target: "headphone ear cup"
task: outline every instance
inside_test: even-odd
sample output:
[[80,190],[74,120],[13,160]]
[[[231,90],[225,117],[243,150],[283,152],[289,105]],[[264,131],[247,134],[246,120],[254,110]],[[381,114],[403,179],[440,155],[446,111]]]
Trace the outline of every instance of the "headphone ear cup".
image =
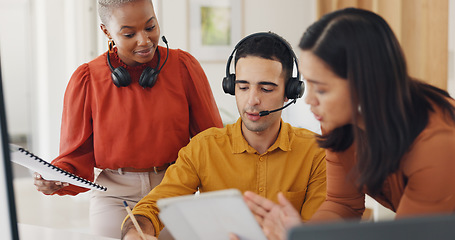
[[128,86],[131,82],[131,78],[128,72],[124,67],[121,66],[116,68],[112,71],[111,76],[112,80],[115,86],[119,87],[123,87]]
[[229,74],[229,76],[224,77],[222,82],[222,86],[225,93],[232,95],[235,95],[235,74]]
[[296,78],[290,78],[287,83],[285,91],[287,99],[296,99],[302,97],[304,92],[304,83]]
[[144,88],[150,87],[150,88],[154,86],[156,82],[158,74],[156,73],[155,69],[154,69],[150,67],[146,67],[143,71],[139,79],[139,85],[143,87]]

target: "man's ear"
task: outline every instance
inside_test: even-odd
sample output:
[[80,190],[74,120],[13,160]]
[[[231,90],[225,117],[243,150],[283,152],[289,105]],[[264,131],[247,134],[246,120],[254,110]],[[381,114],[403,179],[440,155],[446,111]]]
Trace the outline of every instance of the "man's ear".
[[100,24],[100,27],[101,29],[108,39],[112,39],[112,37],[110,35],[109,31],[105,25],[104,24]]

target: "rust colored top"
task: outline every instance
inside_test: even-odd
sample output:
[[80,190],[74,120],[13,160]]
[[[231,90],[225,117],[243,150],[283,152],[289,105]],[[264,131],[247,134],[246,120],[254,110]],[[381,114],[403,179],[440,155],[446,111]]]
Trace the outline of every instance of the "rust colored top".
[[[119,58],[116,52],[110,54],[111,62],[114,68],[122,66],[128,70],[132,80],[131,84],[126,87],[116,87],[113,83],[111,77],[111,71],[107,63],[107,52],[101,55],[88,63],[81,65],[74,73],[69,82],[65,93],[61,131],[60,154],[52,163],[61,168],[92,181],[94,177],[94,167],[105,169],[115,169],[128,167],[143,169],[162,165],[176,160],[179,149],[188,144],[191,137],[204,130],[211,127],[223,127],[222,122],[209,84],[206,76],[198,61],[188,53],[181,50],[170,49],[168,59],[158,76],[156,84],[151,88],[144,88],[139,85],[138,80],[144,68],[148,66],[155,68],[157,64],[157,53],[150,63],[134,67],[126,66]],[[72,186],[68,186],[55,193],[61,195],[75,195],[88,189]],[[161,57],[160,67],[166,56],[166,48],[158,47]]]
[[[381,204],[395,212],[397,218],[427,214],[455,213],[455,124],[447,114],[443,114],[441,108],[434,106],[435,112],[429,113],[429,121],[426,127],[418,136],[402,159],[398,171],[389,175],[384,183],[380,194],[372,197]],[[323,203],[311,221],[329,220],[334,217],[333,213],[343,218],[360,218],[365,208],[365,195],[367,191],[359,191],[355,182],[356,174],[349,175],[355,164],[355,146],[351,146],[348,150],[338,153],[327,151],[326,155],[327,163],[327,201]],[[450,101],[455,105],[455,100]]]

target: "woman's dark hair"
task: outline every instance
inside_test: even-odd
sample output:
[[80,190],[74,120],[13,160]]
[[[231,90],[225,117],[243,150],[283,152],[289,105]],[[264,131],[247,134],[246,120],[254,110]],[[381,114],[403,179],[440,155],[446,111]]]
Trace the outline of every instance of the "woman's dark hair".
[[[413,79],[408,75],[404,55],[398,41],[389,26],[384,19],[372,12],[353,8],[347,8],[327,14],[308,28],[301,39],[299,46],[302,50],[310,51],[328,64],[334,73],[348,81],[350,90],[353,113],[353,124],[338,128],[322,136],[318,140],[321,147],[336,151],[344,151],[353,144],[354,140],[357,148],[357,161],[356,168],[360,176],[358,180],[359,188],[366,186],[371,194],[375,194],[379,192],[386,177],[398,169],[402,158],[416,138],[428,123],[429,111],[434,111],[432,104],[440,106],[455,122],[455,108],[449,102],[450,95],[445,91]],[[356,116],[359,112],[359,108],[365,126],[363,130],[357,128]]]

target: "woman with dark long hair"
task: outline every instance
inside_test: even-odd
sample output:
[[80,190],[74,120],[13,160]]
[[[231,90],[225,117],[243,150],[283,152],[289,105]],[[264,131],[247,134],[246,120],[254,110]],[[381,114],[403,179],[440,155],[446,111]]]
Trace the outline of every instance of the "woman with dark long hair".
[[[365,194],[368,194],[384,206],[395,212],[397,218],[428,214],[442,214],[455,212],[455,100],[445,91],[412,78],[408,74],[405,59],[398,41],[386,21],[375,13],[360,9],[348,8],[327,14],[308,28],[301,40],[300,70],[307,83],[307,95],[306,100],[315,116],[320,122],[324,134],[319,138],[319,145],[327,149],[327,199],[309,221],[324,221],[340,219],[360,219],[365,209]],[[270,239],[279,239],[283,237],[286,229],[301,222],[283,195],[279,196],[279,205],[264,199],[248,191],[244,197]]]

